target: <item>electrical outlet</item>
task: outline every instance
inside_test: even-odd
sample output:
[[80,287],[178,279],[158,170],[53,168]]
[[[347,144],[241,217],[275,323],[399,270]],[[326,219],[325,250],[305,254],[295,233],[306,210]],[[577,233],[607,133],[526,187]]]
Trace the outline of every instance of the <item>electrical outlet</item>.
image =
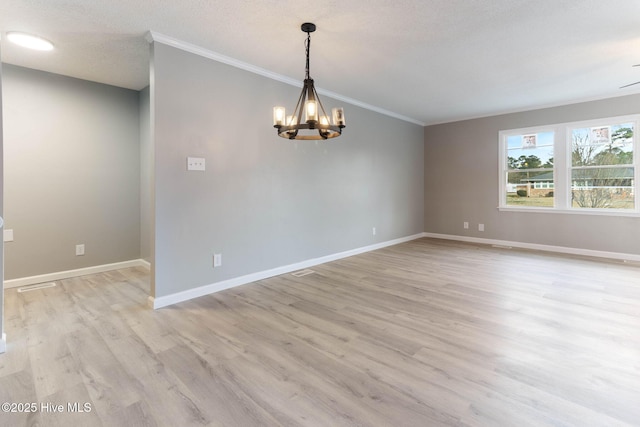
[[372,230],[372,235],[376,236],[374,235],[376,235],[376,227],[373,227]]
[[469,229],[469,222],[465,221],[463,224],[463,228],[465,229]]
[[85,255],[85,245],[83,244],[79,244],[77,245],[76,246],[76,256],[81,256]]
[[222,264],[222,254],[214,254],[213,263],[214,268],[216,267],[220,267]]
[[187,170],[190,171],[205,171],[205,158],[187,157]]
[[478,224],[478,231],[483,232],[485,231],[485,227],[484,224]]

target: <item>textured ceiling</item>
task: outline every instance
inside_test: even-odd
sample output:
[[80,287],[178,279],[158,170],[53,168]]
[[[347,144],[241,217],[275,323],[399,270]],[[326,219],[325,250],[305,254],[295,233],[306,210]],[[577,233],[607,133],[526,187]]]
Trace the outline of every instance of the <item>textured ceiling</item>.
[[[304,76],[304,34],[298,28],[303,21],[315,22],[319,29],[312,35],[311,73],[319,88],[429,124],[640,92],[640,85],[619,89],[623,85],[640,80],[640,54],[640,0],[345,0],[341,1],[259,0],[249,1],[227,0],[2,0],[0,7],[3,62],[138,90],[148,85],[149,46],[144,37],[150,30],[300,81]],[[52,41],[57,49],[46,53],[25,51],[7,43],[5,33],[14,30],[36,33]]]

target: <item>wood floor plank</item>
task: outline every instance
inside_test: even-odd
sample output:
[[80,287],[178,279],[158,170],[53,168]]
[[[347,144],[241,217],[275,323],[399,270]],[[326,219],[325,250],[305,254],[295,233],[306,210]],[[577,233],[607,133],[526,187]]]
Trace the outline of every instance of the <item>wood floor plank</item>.
[[106,415],[112,412],[122,410],[140,399],[138,381],[135,377],[129,375],[94,328],[88,327],[87,329],[66,335],[66,342],[73,357],[88,392],[88,396],[98,411]]
[[49,396],[60,391],[70,388],[78,384],[82,384],[83,380],[75,360],[70,351],[66,341],[62,340],[58,340],[45,342],[36,346],[32,346],[28,348],[30,365],[33,372],[34,381],[36,390],[36,395],[39,401],[43,401]]
[[0,355],[0,399],[10,402],[90,403],[92,412],[0,414],[0,426],[167,426],[482,426],[640,426],[640,268],[635,264],[501,248],[425,238],[313,267],[314,273],[301,277],[285,274],[155,311],[146,308],[150,279],[145,269],[131,268],[58,281],[56,287],[22,293],[5,290],[5,323],[9,352]]
[[217,361],[206,360],[197,355],[194,351],[185,346],[178,346],[171,349],[166,350],[159,354],[160,359],[167,365],[173,366],[172,370],[182,383],[186,387],[192,392],[202,411],[207,413],[210,419],[216,420],[222,425],[275,425],[275,419],[246,395],[237,385],[227,381],[222,369],[218,367]]
[[[85,384],[81,383],[73,386],[62,389],[44,398],[39,400],[41,407],[39,414],[42,426],[63,427],[79,425],[90,427],[100,427],[114,425],[108,422],[114,419],[110,418],[106,420],[101,419],[94,403],[89,396],[89,392]],[[55,407],[59,408],[54,410]]]
[[[195,402],[196,398],[186,387],[181,385],[169,366],[165,366],[159,356],[155,353],[135,334],[124,338],[118,343],[110,343],[115,356],[119,360],[126,371],[137,379],[137,390],[140,400],[123,409],[124,414],[134,409],[138,416],[143,416],[148,424],[152,424],[150,420],[154,420],[162,425],[199,426],[211,425],[212,421],[198,406]],[[152,408],[151,412],[146,408]]]
[[[0,401],[3,405],[8,403],[13,405],[3,409],[0,413],[0,427],[27,426],[38,426],[41,420],[40,403],[37,399],[32,373],[29,368],[24,370],[7,375],[0,378]],[[30,405],[33,403],[37,405],[35,409]],[[26,409],[24,405],[29,405]]]

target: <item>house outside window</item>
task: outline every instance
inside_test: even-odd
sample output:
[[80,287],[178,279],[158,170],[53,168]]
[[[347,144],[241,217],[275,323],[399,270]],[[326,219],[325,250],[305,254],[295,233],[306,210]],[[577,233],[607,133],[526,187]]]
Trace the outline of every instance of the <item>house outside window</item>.
[[504,141],[504,154],[501,160],[506,168],[503,179],[505,186],[502,202],[507,206],[545,208],[554,207],[554,194],[549,190],[554,188],[554,163],[555,131],[542,129],[541,130],[517,131],[503,136]]
[[500,146],[499,209],[508,210],[629,215],[640,214],[640,204],[636,195],[639,169],[637,152],[638,146],[635,135],[640,115],[634,115],[579,122],[501,131],[499,135]]

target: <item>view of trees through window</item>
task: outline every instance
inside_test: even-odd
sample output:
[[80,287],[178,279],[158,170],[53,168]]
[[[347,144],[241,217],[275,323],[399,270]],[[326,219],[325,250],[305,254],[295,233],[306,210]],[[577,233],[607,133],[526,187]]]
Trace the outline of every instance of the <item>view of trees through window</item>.
[[587,208],[600,208],[633,209],[635,205],[633,180],[634,176],[633,153],[633,123],[615,125],[592,128],[581,128],[572,130],[572,164],[571,173],[572,207]]
[[640,121],[639,115],[551,125],[530,128],[500,131],[500,207],[542,208],[547,210],[606,212],[626,211],[638,213],[640,204],[636,197],[636,184],[640,159],[634,154],[638,147],[634,139],[635,129]]

